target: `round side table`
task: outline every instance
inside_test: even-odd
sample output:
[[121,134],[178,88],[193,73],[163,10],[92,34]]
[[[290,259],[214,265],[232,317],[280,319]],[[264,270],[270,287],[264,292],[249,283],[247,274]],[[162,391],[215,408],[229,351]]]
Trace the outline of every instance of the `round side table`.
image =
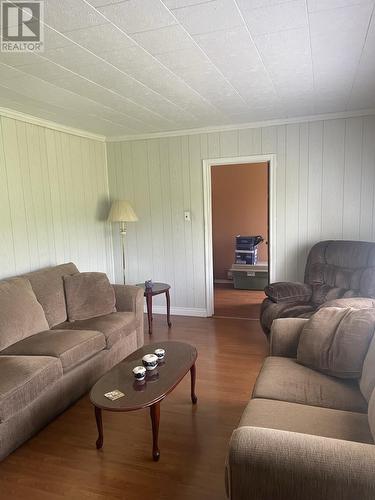
[[154,282],[151,288],[146,288],[143,282],[136,285],[143,288],[146,299],[148,319],[149,334],[152,335],[152,323],[153,319],[152,312],[152,297],[160,294],[165,293],[166,297],[167,313],[167,321],[168,327],[172,326],[170,319],[170,295],[169,293],[170,285],[165,283]]

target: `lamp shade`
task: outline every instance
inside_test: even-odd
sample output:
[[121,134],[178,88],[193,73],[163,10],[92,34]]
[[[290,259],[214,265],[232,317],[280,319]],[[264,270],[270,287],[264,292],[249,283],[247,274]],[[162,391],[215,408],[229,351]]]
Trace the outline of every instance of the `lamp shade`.
[[117,200],[112,202],[111,208],[108,217],[108,222],[134,222],[139,220],[128,200]]

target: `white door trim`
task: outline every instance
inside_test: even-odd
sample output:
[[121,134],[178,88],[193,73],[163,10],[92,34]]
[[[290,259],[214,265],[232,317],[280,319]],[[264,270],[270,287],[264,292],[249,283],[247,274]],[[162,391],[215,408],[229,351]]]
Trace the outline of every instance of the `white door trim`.
[[205,159],[202,161],[203,165],[204,211],[205,253],[205,277],[206,299],[206,308],[207,316],[212,316],[214,312],[214,295],[212,234],[212,197],[211,174],[211,167],[214,165],[223,165],[253,163],[269,162],[269,255],[269,273],[271,282],[275,281],[276,257],[276,242],[275,238],[276,232],[276,193],[275,178],[276,158],[276,154],[265,154],[263,155],[255,155],[226,158]]

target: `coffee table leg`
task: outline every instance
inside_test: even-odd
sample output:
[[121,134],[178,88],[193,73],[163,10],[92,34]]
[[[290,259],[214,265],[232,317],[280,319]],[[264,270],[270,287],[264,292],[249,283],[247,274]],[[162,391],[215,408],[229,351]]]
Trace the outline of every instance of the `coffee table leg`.
[[172,325],[170,319],[170,297],[169,290],[167,290],[166,293],[167,312],[167,321],[168,327],[171,327]]
[[197,402],[197,397],[195,393],[195,389],[196,373],[196,368],[195,364],[191,367],[190,371],[191,375],[191,399],[193,404],[196,404]]
[[153,443],[153,453],[152,451],[154,461],[158,461],[160,457],[160,451],[158,445],[159,421],[160,423],[160,403],[156,403],[150,407],[150,413],[152,425]]
[[95,406],[95,416],[97,425],[98,433],[98,438],[96,442],[96,448],[100,450],[103,446],[103,433],[102,414],[102,409]]
[[147,308],[148,320],[149,333],[151,336],[152,332],[152,294],[147,292],[146,297]]

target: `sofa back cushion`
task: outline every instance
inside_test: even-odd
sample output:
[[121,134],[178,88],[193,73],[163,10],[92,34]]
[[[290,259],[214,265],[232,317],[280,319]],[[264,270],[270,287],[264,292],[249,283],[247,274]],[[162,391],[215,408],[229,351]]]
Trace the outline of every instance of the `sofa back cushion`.
[[368,418],[369,426],[374,440],[375,442],[375,390],[373,390],[369,401],[368,412]]
[[363,395],[368,402],[375,388],[375,334],[368,349],[363,365],[362,374],[360,381],[360,389]]
[[109,314],[116,311],[115,304],[115,295],[114,290],[105,273],[91,272],[80,273],[64,277],[68,316],[69,321],[84,320]]
[[67,313],[64,289],[63,276],[69,275],[79,272],[74,263],[67,263],[57,266],[43,269],[23,275],[30,282],[37,299],[42,306],[50,328],[67,320]]
[[0,282],[0,351],[13,344],[25,338],[44,330],[48,329],[48,324],[43,309],[39,303],[32,289],[30,282],[22,278],[16,278]]
[[321,309],[310,318],[302,330],[297,351],[297,359],[299,363],[327,374],[342,378],[357,378],[361,377],[364,361],[374,334],[375,326],[375,308],[362,309],[327,307]]

